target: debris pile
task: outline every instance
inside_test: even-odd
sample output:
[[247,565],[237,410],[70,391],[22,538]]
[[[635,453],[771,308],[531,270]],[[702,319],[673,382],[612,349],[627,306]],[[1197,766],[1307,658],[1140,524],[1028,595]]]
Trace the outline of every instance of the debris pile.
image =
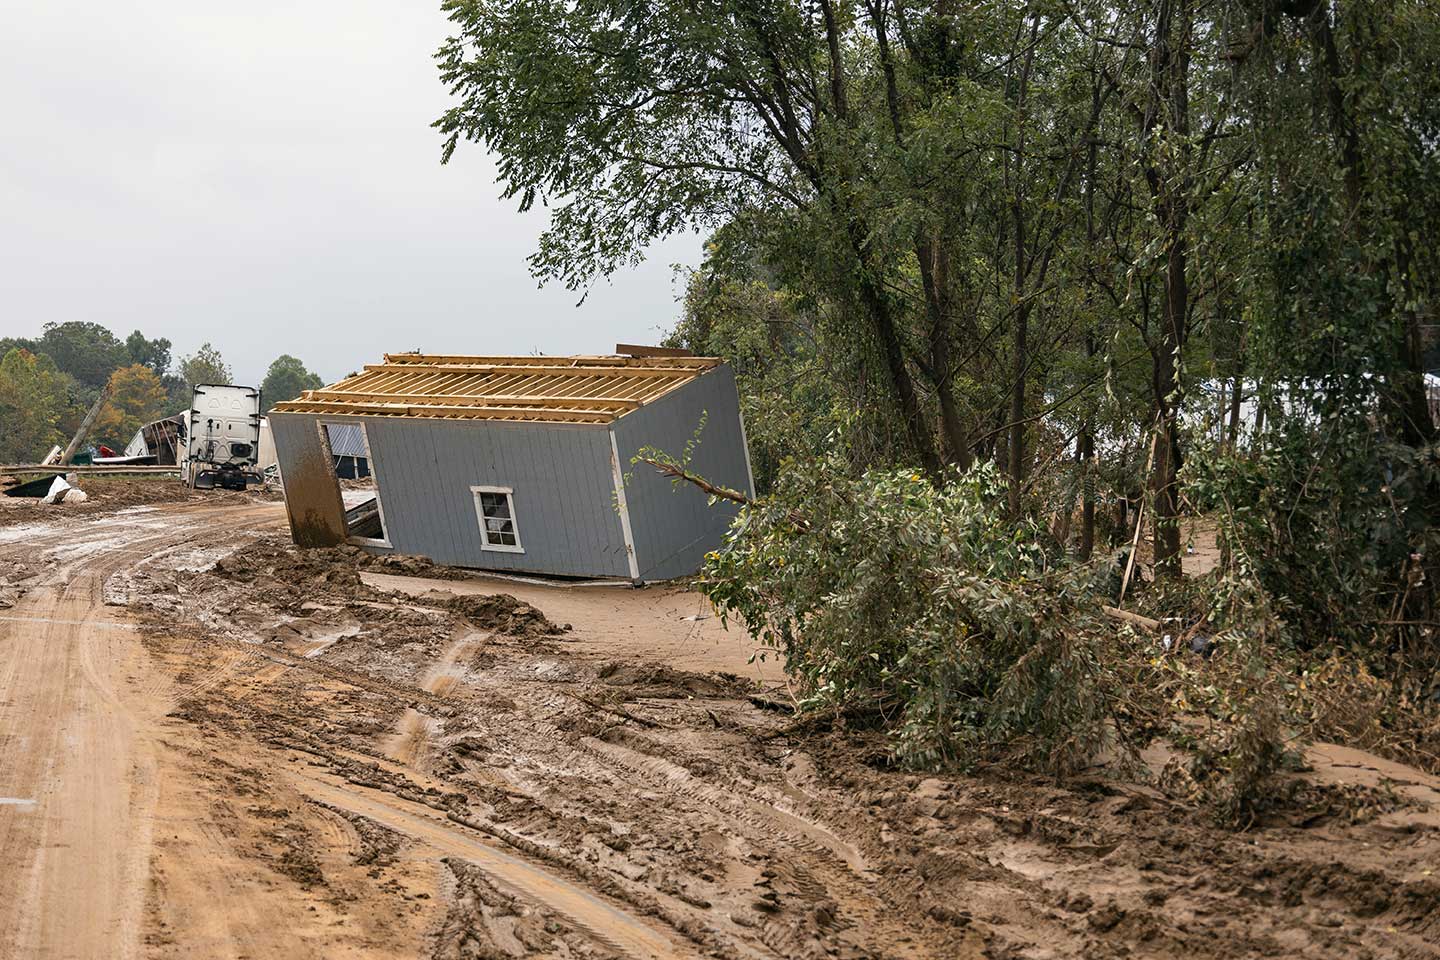
[[44,476],[21,482],[12,477],[7,479],[12,481],[3,492],[10,497],[38,499],[42,503],[52,504],[59,503],[80,503],[88,499],[87,494],[77,486],[78,478],[72,473],[66,476]]
[[240,583],[254,584],[268,592],[277,591],[299,599],[317,592],[359,599],[378,593],[362,582],[358,571],[366,552],[357,547],[346,545],[336,547],[300,550],[280,540],[261,540],[251,546],[224,557],[216,562],[210,572],[221,578]]
[[428,557],[416,555],[398,554],[371,554],[361,551],[362,555],[358,561],[360,566],[370,571],[405,576],[425,577],[429,579],[464,580],[473,578],[474,573],[459,568],[437,564]]
[[[451,571],[420,556],[374,556],[351,544],[328,548],[298,549],[286,541],[276,538],[259,540],[246,548],[219,559],[207,572],[219,578],[251,587],[250,595],[281,606],[292,606],[322,597],[352,601],[388,600],[394,595],[363,582],[361,570],[383,570],[410,575],[431,575],[431,571]],[[563,634],[571,627],[551,622],[540,610],[508,594],[458,595],[435,589],[417,598],[420,605],[444,610],[471,622],[475,627],[516,638],[533,639]]]
[[[56,504],[61,503],[81,503],[88,499],[86,492],[64,477],[57,476],[53,480],[47,493],[40,498],[42,503]],[[71,474],[71,480],[76,479]]]
[[752,683],[733,674],[713,673],[707,674],[678,670],[664,663],[611,660],[600,664],[596,676],[608,686],[625,688],[630,694],[657,699],[680,699],[697,696],[716,697],[730,696],[745,697],[751,692]]
[[570,625],[558,625],[551,621],[539,610],[508,594],[472,595],[453,595],[443,591],[431,591],[421,596],[421,602],[445,608],[468,620],[477,627],[512,637],[531,639],[562,634],[570,629]]

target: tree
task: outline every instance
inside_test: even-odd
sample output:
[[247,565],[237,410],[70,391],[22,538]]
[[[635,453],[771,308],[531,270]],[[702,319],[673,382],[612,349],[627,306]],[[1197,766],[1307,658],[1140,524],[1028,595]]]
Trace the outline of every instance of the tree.
[[37,462],[53,445],[65,443],[65,435],[58,427],[70,404],[66,378],[49,357],[19,348],[13,348],[0,359],[0,462]]
[[[448,161],[461,139],[482,142],[497,156],[508,197],[557,204],[531,268],[574,286],[638,257],[647,242],[680,229],[714,228],[715,262],[741,284],[763,278],[832,324],[848,393],[891,413],[894,457],[919,464],[932,479],[986,457],[1008,468],[1013,513],[1031,488],[1031,464],[1057,452],[1036,442],[1049,379],[1086,332],[1072,290],[1085,263],[1062,262],[1083,234],[1078,203],[1086,148],[1104,121],[1125,115],[1131,100],[1112,96],[1144,64],[1141,42],[1100,43],[1066,3],[984,4],[954,12],[892,0],[779,4],[760,9],[739,0],[632,8],[606,0],[521,0],[500,5],[454,0],[446,6],[459,32],[440,50],[441,73],[459,100],[439,121]],[[1102,27],[1141,20],[1141,1],[1108,5]],[[1114,141],[1133,153],[1137,132],[1132,125]],[[745,273],[758,262],[770,276]],[[1082,389],[1066,402],[1089,400]]]
[[263,400],[271,406],[277,403],[295,398],[305,390],[318,389],[324,385],[324,381],[316,374],[308,370],[300,360],[288,354],[281,354],[269,367],[261,387]]
[[[796,457],[811,458],[833,449],[835,435],[844,433],[853,447],[869,441],[882,444],[879,417],[860,424],[849,411],[864,407],[863,397],[850,394],[850,379],[838,373],[846,367],[845,344],[832,336],[819,317],[796,304],[792,296],[759,279],[743,281],[729,276],[713,262],[690,274],[681,319],[665,345],[689,350],[697,355],[722,357],[734,368],[757,492],[769,492],[784,459]],[[884,458],[875,449],[852,451],[860,462]]]
[[144,365],[158,376],[165,376],[170,366],[172,345],[170,340],[165,338],[148,339],[139,330],[135,330],[127,338],[125,342],[131,363]]
[[112,372],[130,361],[128,349],[108,329],[97,323],[81,321],[70,321],[62,323],[46,323],[39,344],[39,350],[51,358],[59,370],[69,374],[84,386],[97,391],[107,383]]
[[[887,4],[838,6],[823,0],[817,11],[783,4],[762,12],[741,1],[622,8],[607,0],[532,0],[502,5],[456,0],[446,6],[459,31],[440,51],[442,76],[461,100],[436,125],[447,135],[446,160],[462,139],[483,142],[500,157],[500,177],[523,208],[554,197],[559,202],[532,265],[539,274],[577,285],[635,259],[649,241],[684,228],[741,224],[770,265],[809,297],[834,301],[864,375],[881,386],[876,399],[895,408],[908,451],[935,478],[945,462],[970,462],[969,412],[956,398],[955,339],[975,332],[950,266],[953,246],[982,190],[935,191],[926,185],[957,182],[989,148],[1004,90],[993,74],[1015,13],[999,9],[979,14],[978,50],[971,54],[926,24],[924,37],[905,30],[904,11]],[[990,71],[988,83],[962,84],[959,73]],[[557,32],[575,41],[556,45]]]
[[93,432],[96,440],[105,442],[116,449],[123,449],[140,427],[164,415],[167,398],[166,391],[159,378],[147,365],[136,363],[116,370],[110,379],[111,396],[94,423]]
[[[756,450],[768,465],[816,456],[816,438],[845,445],[852,469],[919,464],[936,484],[975,462],[990,460],[1007,476],[1010,514],[1052,513],[1060,537],[1080,503],[1080,553],[1105,552],[1097,502],[1118,503],[1110,541],[1131,540],[1137,505],[1152,524],[1157,572],[1179,575],[1186,468],[1208,450],[1251,453],[1237,439],[1240,406],[1257,401],[1268,417],[1288,378],[1317,377],[1340,404],[1416,452],[1435,443],[1423,402],[1424,333],[1440,296],[1440,206],[1440,15],[1424,0],[1052,0],[956,5],[874,0],[622,4],[613,0],[447,0],[454,33],[437,58],[455,103],[437,122],[447,163],[462,141],[483,143],[496,158],[506,196],[551,207],[551,223],[530,263],[538,276],[576,286],[638,258],[649,242],[681,229],[708,230],[711,241],[675,338],[735,364]],[[1405,521],[1426,528],[1440,506],[1421,496],[1410,511],[1390,484]],[[1208,420],[1231,439],[1198,444]]]
[[0,358],[2,358],[12,350],[18,348],[34,353],[40,353],[39,340],[32,338],[0,337]]
[[180,376],[190,389],[199,384],[229,384],[232,380],[232,369],[225,364],[221,354],[207,341],[192,355],[182,358],[179,364]]
[[167,400],[166,407],[167,411],[178,411],[188,409],[193,398],[191,387],[183,375],[176,373],[168,373],[160,378],[161,382],[167,393]]

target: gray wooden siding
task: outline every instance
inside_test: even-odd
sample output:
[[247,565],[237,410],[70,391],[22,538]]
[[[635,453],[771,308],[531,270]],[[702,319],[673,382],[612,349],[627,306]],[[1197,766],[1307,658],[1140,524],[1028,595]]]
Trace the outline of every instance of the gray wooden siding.
[[279,413],[269,417],[269,432],[273,441],[285,489],[287,513],[294,542],[303,547],[333,546],[345,541],[345,516],[331,458],[326,455],[313,415]]
[[[629,565],[619,517],[614,504],[608,430],[601,426],[464,422],[390,418],[363,418],[389,541],[397,552],[425,555],[441,563],[485,569],[577,576],[629,576]],[[524,553],[484,551],[470,486],[475,485],[512,487],[515,519]]]
[[714,483],[752,495],[733,371],[728,365],[720,365],[682,387],[620,418],[612,425],[623,470],[630,474],[626,489],[631,526],[642,580],[661,580],[687,576],[699,570],[705,553],[722,545],[724,533],[740,508],[732,503],[708,504],[708,496],[690,484],[674,485],[646,465],[630,466],[630,460],[643,446],[657,447],[679,458],[699,425],[702,414],[708,412],[705,428],[692,455],[691,468]]

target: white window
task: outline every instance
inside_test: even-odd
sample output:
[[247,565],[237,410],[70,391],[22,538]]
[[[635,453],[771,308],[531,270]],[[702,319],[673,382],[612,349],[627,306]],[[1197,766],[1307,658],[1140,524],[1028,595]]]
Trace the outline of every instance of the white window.
[[482,486],[471,486],[482,539],[482,550],[523,553],[516,523],[513,501],[513,489],[508,487]]

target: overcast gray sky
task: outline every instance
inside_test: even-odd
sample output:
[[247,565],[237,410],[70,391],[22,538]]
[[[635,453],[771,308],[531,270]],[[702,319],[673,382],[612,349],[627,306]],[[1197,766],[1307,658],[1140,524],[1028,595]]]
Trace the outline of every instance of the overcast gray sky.
[[428,126],[448,104],[431,57],[448,30],[437,1],[323,0],[221,4],[187,0],[0,0],[0,335],[35,335],[48,321],[85,320],[103,323],[122,337],[134,328],[173,340],[177,356],[211,340],[245,382],[257,382],[277,353],[293,353],[329,381],[389,351],[558,354],[609,352],[617,341],[654,343],[677,315],[671,264],[699,258],[699,239],[685,236],[653,248],[640,268],[595,285],[583,307],[562,285],[538,289],[524,262],[545,222],[543,211],[522,215],[500,198],[492,163],[480,147],[462,148],[447,168],[439,165],[440,136]]

